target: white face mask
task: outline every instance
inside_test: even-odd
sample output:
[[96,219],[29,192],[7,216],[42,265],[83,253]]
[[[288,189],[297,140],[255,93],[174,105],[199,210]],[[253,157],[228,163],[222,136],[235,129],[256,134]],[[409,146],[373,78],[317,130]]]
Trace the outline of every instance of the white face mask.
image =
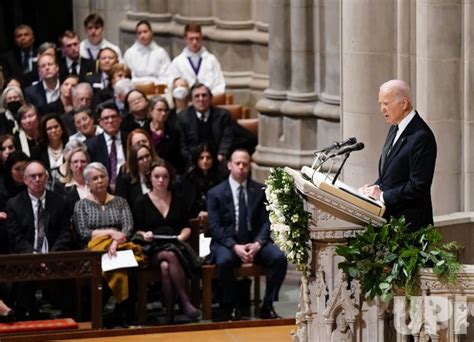
[[177,86],[179,87],[174,88],[172,92],[173,99],[174,98],[178,100],[182,100],[186,98],[189,93],[189,90],[185,87],[181,86]]

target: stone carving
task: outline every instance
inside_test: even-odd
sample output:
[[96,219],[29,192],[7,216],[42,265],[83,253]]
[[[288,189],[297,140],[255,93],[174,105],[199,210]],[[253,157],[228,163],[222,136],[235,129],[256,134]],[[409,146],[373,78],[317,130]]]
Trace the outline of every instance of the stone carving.
[[334,330],[332,332],[330,341],[333,342],[352,342],[353,340],[353,335],[351,330],[345,318],[345,314],[343,310],[337,317],[336,320],[336,326]]

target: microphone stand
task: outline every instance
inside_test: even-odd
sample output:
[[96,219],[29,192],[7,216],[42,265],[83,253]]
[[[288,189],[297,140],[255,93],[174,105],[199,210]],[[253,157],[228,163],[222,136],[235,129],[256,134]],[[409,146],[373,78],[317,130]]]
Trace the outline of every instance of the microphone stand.
[[346,152],[344,155],[343,160],[333,179],[332,184],[333,185],[335,185],[335,183],[340,174],[345,163],[350,155],[351,152]]

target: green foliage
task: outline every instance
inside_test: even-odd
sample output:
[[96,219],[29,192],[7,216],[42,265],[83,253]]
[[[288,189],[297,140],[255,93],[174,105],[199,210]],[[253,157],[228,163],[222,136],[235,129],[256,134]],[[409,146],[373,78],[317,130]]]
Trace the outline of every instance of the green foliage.
[[349,241],[347,245],[337,247],[336,253],[346,259],[337,266],[350,277],[360,281],[362,290],[370,300],[378,296],[385,302],[393,298],[396,288],[404,290],[407,296],[414,295],[418,287],[420,268],[432,268],[442,281],[455,285],[457,273],[461,268],[455,252],[462,247],[458,242],[441,243],[442,238],[439,230],[431,225],[424,228],[413,231],[408,228],[403,217],[397,219],[393,218],[379,229],[369,224],[364,231]]

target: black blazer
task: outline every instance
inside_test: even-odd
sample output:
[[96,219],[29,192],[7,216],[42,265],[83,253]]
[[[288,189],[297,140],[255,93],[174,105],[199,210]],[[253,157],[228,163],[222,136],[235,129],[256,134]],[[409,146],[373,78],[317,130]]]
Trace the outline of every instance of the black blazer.
[[[213,139],[217,144],[217,153],[226,156],[229,154],[232,145],[233,135],[230,113],[224,109],[215,107],[211,107],[208,120],[211,124],[212,128]],[[196,147],[204,141],[199,141],[198,126],[198,119],[196,115],[195,107],[191,106],[186,109],[178,113],[178,120],[182,132],[181,137],[181,147],[183,151],[182,155],[186,156],[188,165],[191,165],[192,156]]]
[[[38,81],[38,77],[37,64],[35,60],[33,61],[32,66],[32,70],[25,74],[23,74],[22,63],[21,51],[18,47],[14,47],[14,48],[8,51],[1,56],[3,66],[4,78],[7,79],[13,77],[19,78],[24,88],[30,85],[35,81]],[[33,46],[32,55],[34,59],[37,55],[37,49]]]
[[[96,65],[95,61],[88,59],[80,58],[80,71],[78,76],[79,78],[79,82],[86,82],[86,76],[89,76],[96,72]],[[59,67],[60,80],[62,81],[70,74],[70,70],[68,69],[67,64],[66,58],[62,58],[60,62]]]
[[[385,217],[405,215],[406,220],[412,229],[420,228],[433,223],[433,214],[430,190],[434,173],[437,151],[437,147],[434,135],[431,130],[417,112],[391,150],[385,161],[383,170],[379,161],[379,177],[375,183],[379,185],[383,193],[383,197],[387,208]],[[396,126],[391,126],[389,133],[394,130]]]
[[133,208],[136,200],[141,196],[143,196],[140,180],[134,183],[131,182],[131,177],[129,173],[124,172],[122,167],[117,177],[116,182],[115,195],[125,198],[131,208]]
[[[12,250],[16,253],[32,253],[34,250],[34,239],[35,233],[34,214],[30,198],[26,190],[7,201],[7,218],[6,222],[9,239],[12,244]],[[53,192],[46,190],[45,215],[45,234],[47,238],[49,247],[49,251],[60,251],[69,250],[71,241],[70,226],[70,217],[67,208],[67,203],[64,197]]]
[[[104,133],[101,134],[86,140],[85,143],[87,147],[87,150],[90,156],[91,162],[99,162],[103,164],[109,171],[110,169],[110,164],[109,155],[106,142],[105,140]],[[125,157],[126,157],[126,145],[128,133],[121,131],[121,137],[122,145]]]
[[35,106],[41,114],[46,114],[45,110],[46,110],[47,101],[46,96],[46,92],[43,86],[43,82],[39,82],[34,85],[30,86],[25,89],[25,97],[28,103],[29,103]]
[[[228,178],[210,190],[209,189],[207,206],[209,231],[212,237],[211,246],[211,251],[214,251],[217,245],[222,245],[230,249],[236,244],[235,208],[230,184]],[[259,241],[262,246],[271,241],[270,236],[270,224],[268,214],[265,203],[266,199],[265,194],[263,189],[264,185],[248,178],[247,185],[247,202],[251,228],[250,233],[250,239],[253,241]]]

